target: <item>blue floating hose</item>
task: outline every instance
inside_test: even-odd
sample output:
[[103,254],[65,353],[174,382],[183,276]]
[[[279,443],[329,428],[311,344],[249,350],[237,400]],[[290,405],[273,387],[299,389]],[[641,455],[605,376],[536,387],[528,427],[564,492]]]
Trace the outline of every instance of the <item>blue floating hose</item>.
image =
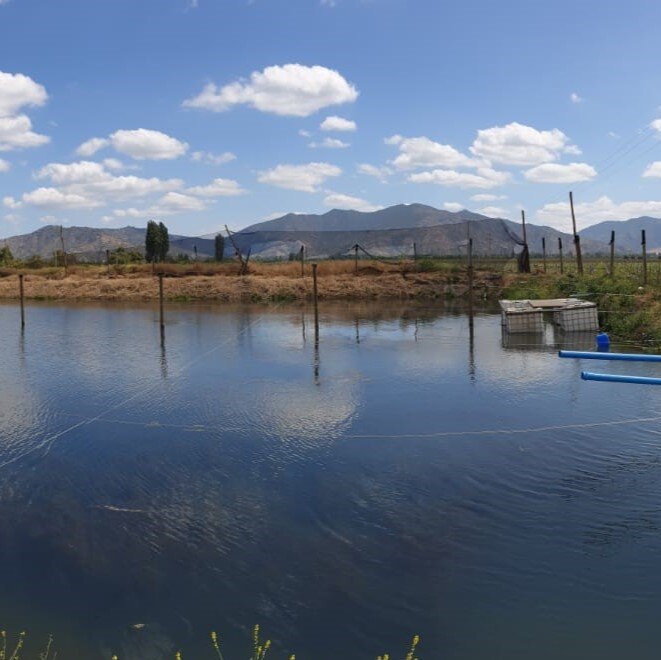
[[661,378],[632,376],[613,374],[607,374],[587,372],[582,372],[580,377],[584,380],[593,381],[610,382],[653,385],[661,385]]
[[635,354],[613,353],[582,351],[577,351],[561,350],[558,357],[565,358],[592,359],[603,360],[613,360],[639,362],[661,362],[661,355],[645,354]]

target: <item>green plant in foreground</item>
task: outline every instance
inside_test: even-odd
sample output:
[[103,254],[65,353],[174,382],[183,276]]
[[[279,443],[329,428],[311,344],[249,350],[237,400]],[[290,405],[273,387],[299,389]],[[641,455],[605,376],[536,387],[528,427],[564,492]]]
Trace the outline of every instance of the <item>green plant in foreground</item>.
[[[26,632],[21,632],[13,650],[7,648],[8,643],[7,634],[3,629],[0,633],[0,660],[20,660],[20,654],[25,644]],[[255,625],[253,629],[250,660],[265,660],[272,644],[270,639],[262,640],[260,636],[260,625]],[[50,634],[46,647],[38,656],[38,660],[57,660],[58,654],[53,648],[53,636]],[[210,632],[211,644],[215,652],[216,657],[220,660],[225,660],[220,647],[220,641],[216,631]],[[420,641],[420,636],[414,635],[409,650],[403,660],[420,660],[416,655],[416,649]],[[396,660],[391,655],[386,654],[377,656],[376,660]],[[173,660],[185,660],[182,652],[177,650]],[[120,660],[120,656],[113,654],[110,660]],[[296,660],[296,656],[291,654],[287,660]]]

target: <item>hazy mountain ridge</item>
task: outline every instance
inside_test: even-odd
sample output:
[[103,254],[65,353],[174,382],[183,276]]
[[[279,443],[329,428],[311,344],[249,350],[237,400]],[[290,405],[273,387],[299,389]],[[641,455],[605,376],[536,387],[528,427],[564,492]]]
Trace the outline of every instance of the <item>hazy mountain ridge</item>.
[[[476,254],[510,255],[520,248],[521,224],[509,220],[489,218],[469,211],[451,212],[420,204],[394,206],[373,212],[333,210],[321,215],[288,214],[276,219],[255,224],[233,235],[241,250],[261,258],[286,258],[304,246],[309,257],[331,257],[349,254],[354,244],[358,244],[377,256],[412,255],[414,242],[419,254],[442,255],[457,255],[465,252],[469,224]],[[646,229],[648,252],[661,251],[661,219],[642,217],[620,222],[603,222],[581,231],[583,252],[587,253],[607,253],[611,229],[615,229],[617,251],[637,254],[640,250],[640,228]],[[145,229],[135,227],[111,228],[65,227],[63,231],[65,250],[82,260],[103,261],[107,249],[123,248],[144,251]],[[27,234],[0,240],[0,247],[7,244],[16,258],[27,258],[35,254],[48,259],[61,248],[60,227],[51,225]],[[554,255],[558,253],[558,238],[562,238],[564,254],[573,254],[573,236],[551,228],[530,224],[526,228],[531,253],[542,253],[542,236],[546,239],[547,254]],[[214,252],[213,238],[170,235],[170,254],[194,256],[196,247],[199,258],[213,257]],[[230,241],[225,239],[225,256],[232,256],[234,251]]]

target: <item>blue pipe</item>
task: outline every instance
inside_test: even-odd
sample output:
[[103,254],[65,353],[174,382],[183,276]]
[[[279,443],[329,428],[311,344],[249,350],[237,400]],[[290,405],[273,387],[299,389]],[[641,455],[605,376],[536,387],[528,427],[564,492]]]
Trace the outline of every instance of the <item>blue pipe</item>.
[[661,385],[661,378],[645,377],[611,374],[607,374],[587,372],[581,372],[581,376],[582,380],[609,382],[655,385]]
[[596,359],[601,360],[615,360],[626,361],[649,362],[661,362],[661,355],[643,354],[608,353],[602,352],[559,350],[559,357],[564,358]]

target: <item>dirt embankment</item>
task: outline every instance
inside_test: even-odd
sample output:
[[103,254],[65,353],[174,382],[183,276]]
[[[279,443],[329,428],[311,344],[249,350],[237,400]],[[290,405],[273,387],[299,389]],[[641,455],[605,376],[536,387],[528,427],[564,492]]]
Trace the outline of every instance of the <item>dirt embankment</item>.
[[[468,293],[468,283],[465,275],[444,273],[396,273],[361,269],[357,275],[352,273],[326,274],[320,272],[318,279],[319,300],[404,299],[417,299],[462,298]],[[214,275],[210,276],[166,273],[164,277],[164,296],[166,300],[181,301],[265,302],[288,300],[311,300],[313,293],[313,281],[310,275],[253,274],[245,276]],[[80,300],[147,301],[158,299],[158,278],[147,273],[135,273],[117,276],[79,272],[63,277],[43,276],[36,274],[24,275],[25,299],[38,300]],[[494,297],[494,293],[500,290],[500,275],[476,274],[475,285],[478,297]],[[0,299],[17,299],[19,295],[18,274],[0,278]]]

